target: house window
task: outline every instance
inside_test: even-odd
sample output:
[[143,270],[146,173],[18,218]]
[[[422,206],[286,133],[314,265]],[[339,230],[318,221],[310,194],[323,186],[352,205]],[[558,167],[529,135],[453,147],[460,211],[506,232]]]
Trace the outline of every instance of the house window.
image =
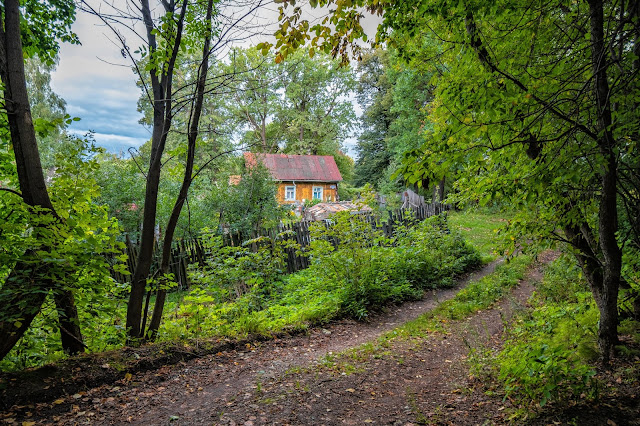
[[315,186],[313,188],[312,198],[315,200],[323,200],[323,187]]
[[296,194],[296,187],[294,186],[285,186],[285,201],[293,201],[297,198],[295,198]]

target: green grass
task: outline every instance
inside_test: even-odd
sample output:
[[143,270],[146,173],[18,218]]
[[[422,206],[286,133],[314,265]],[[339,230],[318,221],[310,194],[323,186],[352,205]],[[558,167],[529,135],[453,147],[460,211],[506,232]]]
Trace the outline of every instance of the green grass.
[[463,289],[452,299],[440,303],[437,307],[414,320],[406,323],[402,326],[384,336],[386,338],[409,337],[425,337],[431,332],[444,331],[447,322],[462,320],[481,310],[488,308],[500,300],[510,292],[512,288],[516,287],[525,276],[527,270],[534,261],[531,257],[523,255],[513,259],[508,263],[498,265],[493,273],[473,282]]
[[448,217],[450,226],[454,227],[459,230],[463,237],[479,251],[486,262],[496,259],[498,246],[497,233],[497,229],[505,225],[506,222],[505,215],[500,213],[489,213],[477,210],[471,211],[451,212]]

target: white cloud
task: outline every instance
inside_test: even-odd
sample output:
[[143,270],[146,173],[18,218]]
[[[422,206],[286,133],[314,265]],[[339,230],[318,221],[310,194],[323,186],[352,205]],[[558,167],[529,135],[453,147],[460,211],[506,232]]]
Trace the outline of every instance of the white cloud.
[[113,153],[126,153],[128,149],[132,147],[137,148],[147,141],[150,138],[142,138],[126,136],[121,135],[95,132],[87,129],[79,129],[70,129],[70,133],[74,134],[75,136],[82,137],[88,133],[92,132],[96,145],[100,146]]
[[[72,116],[81,118],[81,122],[74,122],[70,129],[73,133],[84,134],[88,128],[95,132],[96,142],[113,152],[132,146],[138,146],[148,140],[148,131],[137,122],[142,115],[136,111],[140,91],[136,85],[136,77],[130,67],[130,60],[122,57],[119,46],[112,41],[115,37],[96,17],[78,11],[77,19],[72,28],[78,34],[82,45],[63,45],[60,54],[60,62],[56,71],[52,77],[52,89],[67,101],[67,113]],[[130,33],[128,39],[134,38]]]

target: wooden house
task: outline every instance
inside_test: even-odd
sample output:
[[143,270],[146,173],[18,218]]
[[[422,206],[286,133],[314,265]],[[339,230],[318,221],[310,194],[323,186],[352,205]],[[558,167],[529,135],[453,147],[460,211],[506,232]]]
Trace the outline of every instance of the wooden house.
[[342,178],[333,156],[272,154],[244,152],[245,163],[249,168],[259,161],[267,168],[278,185],[277,198],[278,202],[284,204],[298,204],[304,201],[317,199],[323,202],[332,201],[338,201],[338,185]]

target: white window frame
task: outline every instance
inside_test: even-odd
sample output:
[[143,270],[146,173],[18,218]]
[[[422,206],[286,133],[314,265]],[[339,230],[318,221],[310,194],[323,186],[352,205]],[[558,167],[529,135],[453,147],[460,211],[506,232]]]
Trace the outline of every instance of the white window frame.
[[[294,185],[285,185],[284,198],[285,201],[295,201],[296,199],[296,186]],[[288,197],[290,188],[291,189],[293,189],[292,194],[293,194],[292,197]]]
[[[321,186],[313,186],[312,189],[312,198],[313,200],[318,199],[322,201],[324,200],[323,195],[324,197],[324,188]],[[315,196],[316,190],[319,190],[319,196],[317,199]]]

